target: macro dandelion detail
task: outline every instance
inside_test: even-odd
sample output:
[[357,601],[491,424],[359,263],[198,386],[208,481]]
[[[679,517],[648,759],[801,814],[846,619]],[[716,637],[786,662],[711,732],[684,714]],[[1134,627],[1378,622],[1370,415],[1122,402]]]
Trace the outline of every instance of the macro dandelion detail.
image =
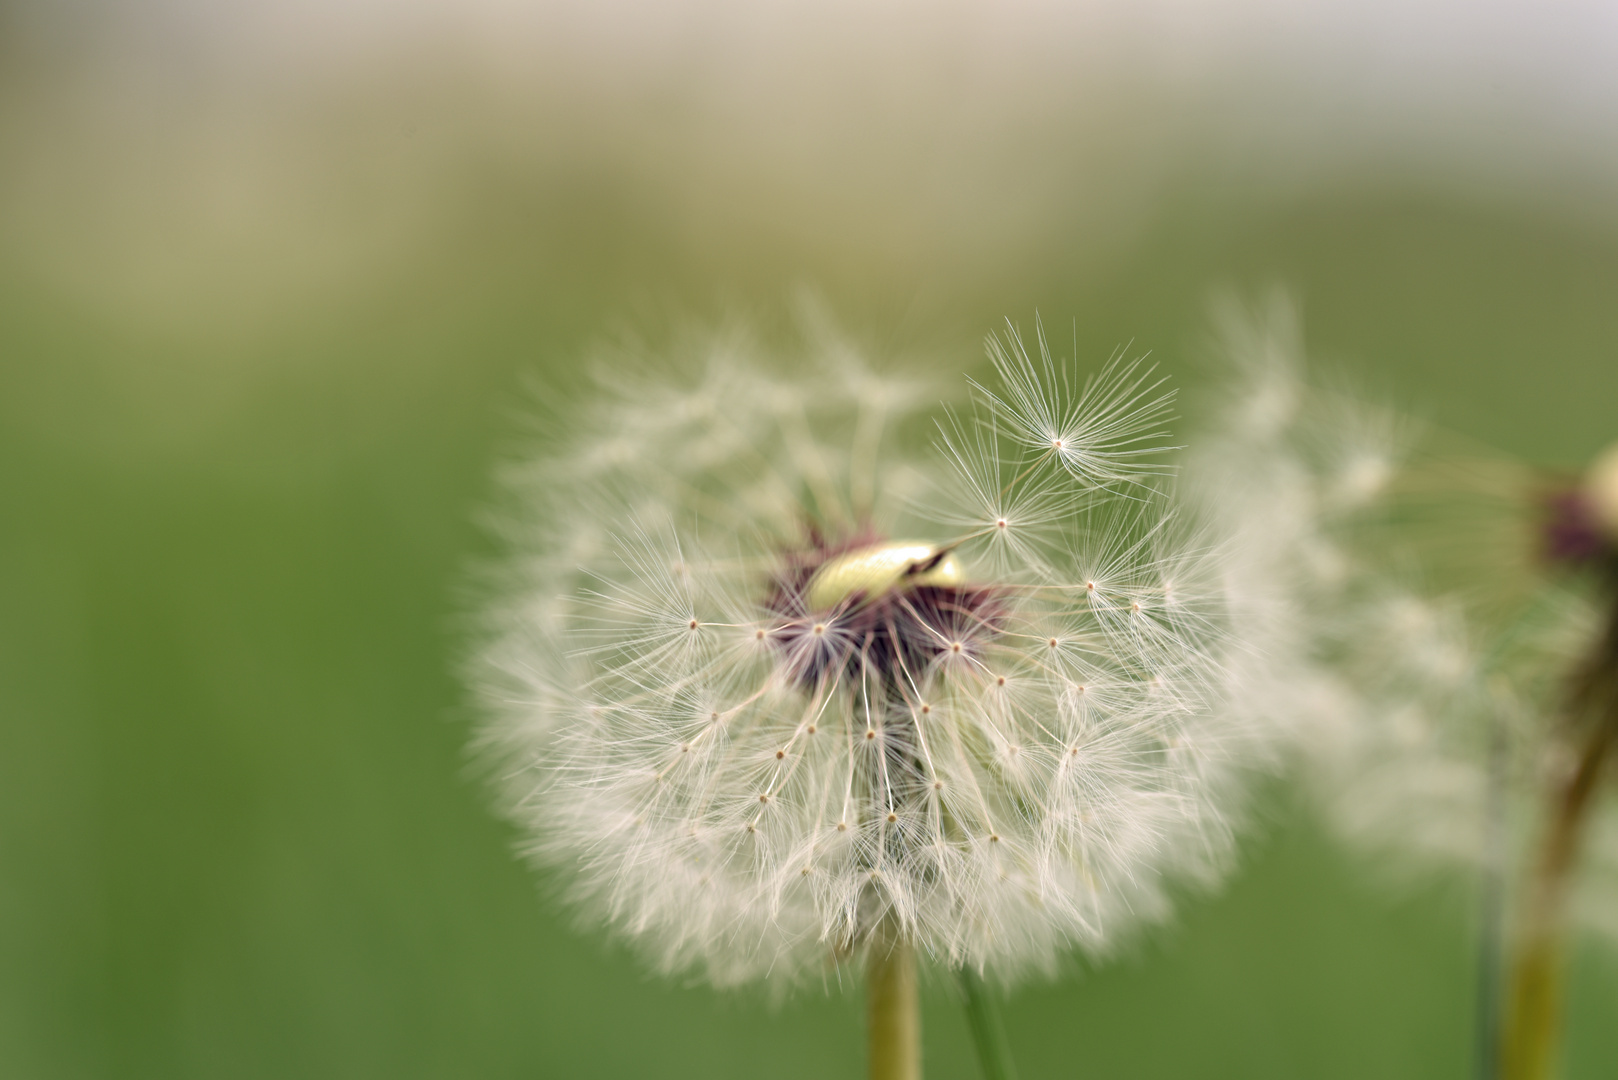
[[846,961],[871,963],[873,988],[888,979],[887,958],[910,954],[1005,981],[1052,970],[1075,946],[1098,954],[1131,928],[1166,915],[1170,882],[1211,880],[1225,858],[1246,730],[1226,707],[1228,634],[1220,557],[1172,505],[1161,460],[1170,394],[1149,366],[1117,358],[1086,379],[1054,360],[1042,334],[1031,352],[1013,328],[989,344],[999,381],[932,419],[921,414],[940,389],[917,373],[881,372],[831,335],[783,361],[742,335],[704,337],[663,365],[618,356],[601,369],[598,391],[538,458],[511,470],[518,511],[507,526],[514,550],[476,676],[492,711],[482,739],[503,764],[509,811],[530,836],[529,855],[565,871],[580,907],[626,936],[664,972],[696,971],[716,985],[829,977]]
[[1227,402],[1222,421],[1191,457],[1187,477],[1233,551],[1229,566],[1235,624],[1252,647],[1239,686],[1249,711],[1292,744],[1305,781],[1340,834],[1404,873],[1463,871],[1481,881],[1479,1075],[1527,1080],[1554,1074],[1562,944],[1568,920],[1618,940],[1612,912],[1618,909],[1618,803],[1610,781],[1618,718],[1618,454],[1610,450],[1580,477],[1551,473],[1438,433],[1311,375],[1305,365],[1296,311],[1279,295],[1252,313],[1227,305],[1220,324]]

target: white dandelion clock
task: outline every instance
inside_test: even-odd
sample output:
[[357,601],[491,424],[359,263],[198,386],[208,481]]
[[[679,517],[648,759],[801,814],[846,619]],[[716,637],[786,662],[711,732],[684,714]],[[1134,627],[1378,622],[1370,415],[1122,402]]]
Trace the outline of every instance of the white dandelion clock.
[[939,425],[932,452],[912,454],[918,407],[935,392],[925,379],[879,374],[846,346],[774,361],[742,337],[709,339],[663,370],[615,362],[540,459],[517,470],[516,552],[476,677],[493,713],[482,737],[504,762],[510,813],[528,831],[535,860],[565,869],[580,906],[626,935],[664,971],[698,971],[716,985],[822,977],[846,959],[872,962],[874,1026],[889,985],[914,988],[888,960],[915,952],[941,965],[1010,979],[1051,970],[1076,946],[1094,953],[1167,910],[1170,882],[1212,879],[1227,853],[1236,774],[1249,734],[1226,705],[1229,639],[1219,565],[1153,480],[1168,396],[1147,367],[1118,360],[1081,382],[1040,343],[1032,359],[1014,332],[990,344],[1001,381]]

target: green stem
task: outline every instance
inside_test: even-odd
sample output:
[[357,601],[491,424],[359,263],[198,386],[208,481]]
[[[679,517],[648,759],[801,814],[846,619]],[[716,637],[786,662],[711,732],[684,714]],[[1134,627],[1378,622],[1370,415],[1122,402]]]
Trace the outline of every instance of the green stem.
[[1612,607],[1603,636],[1574,683],[1571,716],[1582,731],[1574,768],[1552,785],[1547,829],[1523,911],[1502,1050],[1505,1080],[1551,1080],[1556,1070],[1562,1011],[1562,965],[1566,899],[1579,848],[1599,781],[1618,739],[1618,607]]
[[1566,893],[1591,797],[1614,736],[1613,726],[1609,722],[1598,727],[1584,746],[1573,774],[1555,789],[1552,817],[1527,905],[1519,941],[1502,1056],[1506,1080],[1549,1080],[1554,1074],[1561,1022],[1561,981],[1563,928]]
[[958,981],[963,995],[968,1022],[985,1080],[1016,1080],[1016,1071],[997,1001],[978,973],[969,967],[962,967],[958,973]]
[[[1510,779],[1509,740],[1510,715],[1515,708],[1508,681],[1498,674],[1491,676],[1486,697],[1491,730],[1484,815],[1484,860],[1480,877],[1475,1052],[1475,1080],[1502,1080],[1502,1054],[1505,1038],[1505,934],[1508,863],[1506,821]],[[1559,587],[1543,586],[1529,600],[1498,637],[1478,667],[1483,672],[1497,672],[1508,655],[1559,607],[1563,593]]]
[[869,1073],[870,1080],[921,1080],[920,1016],[916,972],[913,949],[901,941],[892,943],[877,942],[871,955],[867,989]]
[[1500,1080],[1501,1006],[1503,980],[1504,905],[1506,870],[1506,845],[1505,828],[1507,773],[1506,721],[1503,694],[1492,694],[1490,747],[1485,806],[1484,863],[1480,879],[1475,1049],[1476,1080]]

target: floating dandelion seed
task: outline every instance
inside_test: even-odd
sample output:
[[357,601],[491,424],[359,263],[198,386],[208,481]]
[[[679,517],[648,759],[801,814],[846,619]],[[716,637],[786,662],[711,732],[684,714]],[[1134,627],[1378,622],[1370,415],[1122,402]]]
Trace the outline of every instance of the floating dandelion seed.
[[[1575,919],[1618,938],[1618,802],[1610,785],[1595,784],[1618,741],[1618,641],[1611,613],[1618,569],[1618,452],[1596,463],[1581,483],[1554,478],[1493,454],[1416,449],[1415,424],[1313,382],[1304,368],[1296,315],[1279,297],[1254,316],[1227,308],[1222,344],[1234,378],[1222,430],[1199,444],[1187,477],[1230,538],[1233,617],[1256,662],[1239,682],[1251,711],[1290,733],[1306,776],[1341,833],[1404,869],[1485,871],[1485,904],[1498,914],[1508,882],[1518,914],[1516,988],[1513,1026],[1529,1025],[1506,1038],[1507,1077],[1545,1077],[1552,1068],[1556,951],[1565,898]],[[1480,1050],[1484,1075],[1494,1075],[1496,941],[1492,927],[1483,942]]]
[[506,761],[511,814],[531,834],[534,859],[566,868],[582,907],[625,933],[665,971],[700,969],[715,985],[822,975],[840,960],[873,956],[873,986],[890,977],[877,961],[890,951],[915,950],[946,966],[1010,978],[1052,969],[1075,944],[1096,953],[1133,926],[1165,915],[1167,880],[1210,880],[1226,855],[1234,770],[1247,734],[1225,706],[1223,582],[1214,558],[1149,480],[1169,396],[1142,364],[1116,360],[1082,385],[1039,344],[1032,359],[1013,330],[990,344],[1000,383],[939,424],[938,450],[928,458],[906,453],[905,432],[934,388],[923,379],[879,373],[835,341],[793,364],[766,364],[743,337],[705,341],[689,369],[628,374],[621,359],[546,456],[515,471],[524,522],[514,528],[514,582],[504,589],[478,679],[495,712],[482,737]]

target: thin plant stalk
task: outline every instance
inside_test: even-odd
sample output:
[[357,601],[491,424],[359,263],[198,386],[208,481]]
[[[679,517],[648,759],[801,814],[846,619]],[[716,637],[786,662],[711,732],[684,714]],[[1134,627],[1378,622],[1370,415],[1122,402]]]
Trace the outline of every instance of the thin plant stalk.
[[901,940],[874,948],[871,955],[867,988],[869,1080],[921,1080],[920,1012],[914,949]]
[[1596,789],[1618,739],[1618,610],[1616,606],[1602,639],[1574,686],[1572,714],[1583,728],[1574,768],[1552,786],[1547,830],[1527,896],[1519,937],[1502,1054],[1504,1080],[1549,1080],[1554,1076],[1561,1033],[1563,946],[1567,891]]
[[[1483,826],[1483,862],[1479,882],[1479,923],[1477,943],[1477,979],[1475,1009],[1475,1080],[1502,1080],[1503,1012],[1506,976],[1505,956],[1507,883],[1509,871],[1507,824],[1510,779],[1509,756],[1509,730],[1519,708],[1507,680],[1497,674],[1488,682],[1487,693],[1490,734]],[[1556,594],[1544,589],[1495,644],[1482,667],[1487,670],[1496,668],[1511,649],[1517,646],[1547,612]]]
[[958,974],[958,982],[962,992],[969,1026],[985,1080],[1016,1080],[1016,1071],[997,1001],[976,971],[969,967],[962,967]]
[[1507,753],[1503,694],[1494,694],[1485,813],[1484,864],[1481,876],[1478,942],[1478,976],[1476,1010],[1476,1080],[1500,1080],[1501,1016],[1503,973],[1504,901],[1506,876],[1505,831],[1507,773]]

